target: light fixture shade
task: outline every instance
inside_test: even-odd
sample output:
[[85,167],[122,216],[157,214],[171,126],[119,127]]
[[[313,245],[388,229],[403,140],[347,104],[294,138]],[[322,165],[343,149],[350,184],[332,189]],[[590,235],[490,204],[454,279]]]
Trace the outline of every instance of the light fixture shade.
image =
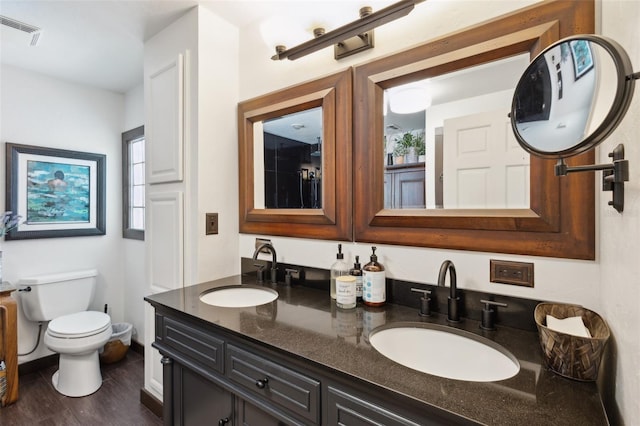
[[406,114],[415,113],[427,109],[432,104],[432,99],[426,87],[414,86],[401,87],[391,91],[388,93],[389,101],[389,107],[392,112],[399,114]]

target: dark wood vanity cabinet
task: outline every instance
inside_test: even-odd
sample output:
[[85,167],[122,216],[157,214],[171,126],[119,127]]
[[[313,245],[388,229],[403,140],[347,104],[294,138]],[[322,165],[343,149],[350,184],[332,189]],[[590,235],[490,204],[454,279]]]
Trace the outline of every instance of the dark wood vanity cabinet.
[[165,424],[189,426],[199,426],[208,424],[231,425],[234,417],[234,402],[235,396],[190,368],[176,362],[170,362],[164,373],[171,375],[170,387],[171,391],[164,400],[164,404],[171,404],[171,412],[167,419],[165,406]]
[[233,337],[212,332],[203,326],[184,321],[172,316],[156,314],[156,332],[154,345],[163,356],[163,415],[166,425],[184,426],[209,424],[230,425],[297,425],[320,424],[320,381],[301,371],[287,367],[281,362],[275,362],[260,353],[245,347]]
[[357,426],[380,425],[401,426],[466,424],[462,419],[401,397],[394,393],[343,375],[328,368],[321,368],[296,356],[263,347],[211,324],[196,320],[187,315],[156,306],[155,348],[162,354],[164,380],[163,413],[165,425],[187,426],[192,425],[252,425],[256,426],[285,425],[340,425]]

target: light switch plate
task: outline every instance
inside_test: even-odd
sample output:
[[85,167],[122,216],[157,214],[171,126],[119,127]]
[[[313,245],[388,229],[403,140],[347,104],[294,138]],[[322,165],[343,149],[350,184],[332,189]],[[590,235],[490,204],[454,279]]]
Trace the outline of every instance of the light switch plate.
[[218,213],[206,213],[205,234],[208,235],[218,234]]

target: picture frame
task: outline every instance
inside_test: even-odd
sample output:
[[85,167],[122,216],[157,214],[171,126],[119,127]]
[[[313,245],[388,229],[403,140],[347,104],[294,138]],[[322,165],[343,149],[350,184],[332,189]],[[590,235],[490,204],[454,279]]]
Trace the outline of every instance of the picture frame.
[[574,68],[574,79],[578,80],[594,67],[594,62],[590,46],[588,40],[570,40],[570,45]]
[[106,215],[105,211],[106,191],[106,155],[11,143],[6,143],[6,209],[21,216],[19,225],[4,236],[8,240],[106,235]]

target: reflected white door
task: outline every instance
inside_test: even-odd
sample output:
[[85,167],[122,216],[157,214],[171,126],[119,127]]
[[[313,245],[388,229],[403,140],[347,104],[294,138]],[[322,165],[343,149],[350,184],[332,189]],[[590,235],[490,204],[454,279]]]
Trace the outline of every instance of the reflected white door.
[[486,208],[494,209],[507,208],[529,208],[530,157],[518,144],[513,134],[506,110],[493,111],[444,120],[443,167],[443,199],[445,208],[463,208],[467,209]]

